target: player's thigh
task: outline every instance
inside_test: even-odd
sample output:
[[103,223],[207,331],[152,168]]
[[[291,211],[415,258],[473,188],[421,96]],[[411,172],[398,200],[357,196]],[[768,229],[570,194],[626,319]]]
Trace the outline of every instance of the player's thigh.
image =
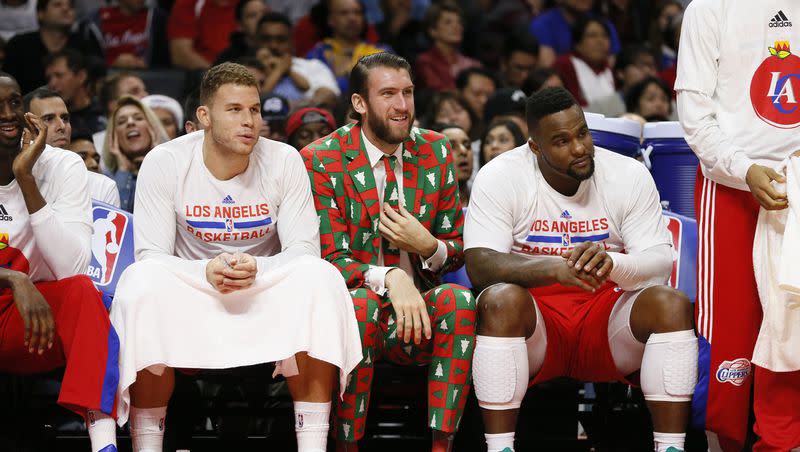
[[645,344],[637,340],[632,330],[630,321],[632,311],[638,297],[643,291],[625,292],[616,302],[608,319],[608,337],[612,358],[616,367],[622,375],[629,375],[640,368],[645,346]]

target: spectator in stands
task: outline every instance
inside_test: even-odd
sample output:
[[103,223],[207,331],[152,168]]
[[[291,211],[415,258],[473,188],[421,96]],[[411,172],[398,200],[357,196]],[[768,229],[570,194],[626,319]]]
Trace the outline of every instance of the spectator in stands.
[[677,58],[677,41],[680,33],[675,30],[674,25],[680,21],[674,20],[682,14],[683,10],[683,6],[680,1],[674,0],[668,0],[663,2],[657,10],[656,14],[650,26],[650,45],[659,55],[657,64],[660,69],[665,69],[675,65]]
[[657,74],[656,58],[652,51],[643,45],[633,44],[625,46],[618,56],[615,63],[614,74],[616,81],[617,91],[606,96],[593,100],[584,110],[589,112],[602,114],[608,117],[617,117],[630,110],[626,110],[624,97],[633,85],[646,78]]
[[659,73],[659,77],[666,81],[670,88],[674,86],[677,74],[677,50],[679,46],[680,39],[683,20],[683,14],[679,13],[671,17],[664,37],[665,44],[662,48],[662,65]]
[[281,96],[273,94],[261,97],[261,108],[262,126],[259,133],[262,137],[282,142],[287,142],[286,123],[290,108],[289,102]]
[[36,31],[14,36],[8,43],[6,47],[6,58],[3,68],[16,78],[23,92],[28,92],[40,86],[46,84],[44,60],[47,55],[60,51],[66,48],[73,48],[85,55],[103,55],[100,45],[92,36],[86,37],[70,31],[75,21],[75,12],[71,0],[37,0],[37,17],[40,28]]
[[0,39],[6,41],[10,39],[15,35],[35,31],[38,26],[36,15],[36,10],[37,0],[5,0],[0,3],[0,17],[4,18],[0,24]]
[[[293,28],[293,39],[295,54],[297,56],[306,56],[311,49],[320,41],[326,37],[331,36],[332,31],[329,19],[330,4],[330,0],[313,0],[318,2],[309,10],[308,14],[299,19],[295,24]],[[376,44],[380,41],[378,33],[374,26],[367,22],[365,13],[362,18],[366,24],[363,40],[368,43]]]
[[260,91],[265,93],[264,86],[267,80],[267,73],[265,64],[260,61],[256,56],[244,56],[230,62],[233,62],[242,65],[252,74],[259,84]]
[[625,104],[628,112],[637,114],[643,117],[649,122],[656,121],[668,121],[673,111],[671,103],[671,90],[667,84],[659,78],[653,76],[649,76],[632,86],[625,95]]
[[331,133],[336,127],[334,119],[331,113],[325,109],[309,107],[311,108],[302,108],[292,113],[287,120],[286,128],[287,142],[292,146],[299,151],[312,142]]
[[613,73],[609,65],[610,33],[607,21],[595,18],[582,18],[575,22],[573,29],[573,53],[562,55],[556,60],[554,67],[559,73],[565,86],[579,102],[581,106],[586,106],[591,102],[614,93],[615,89]]
[[499,155],[522,145],[526,142],[525,136],[517,123],[510,119],[503,117],[498,117],[491,121],[487,128],[481,140],[479,160],[479,168],[481,168],[487,163]]
[[264,0],[239,0],[235,9],[235,17],[237,25],[237,30],[232,33],[230,37],[230,46],[221,52],[214,63],[219,64],[223,62],[234,61],[242,57],[249,56],[254,56],[260,44],[257,33],[259,21],[269,9]]
[[525,81],[537,67],[539,51],[539,45],[535,38],[526,33],[509,33],[506,39],[500,63],[500,73],[506,87],[516,88],[521,89]]
[[[414,14],[416,4],[421,2],[413,0],[380,0],[383,18],[377,25],[377,29],[382,42],[390,46],[394,52],[409,61],[416,61],[417,56],[430,47],[430,42],[426,34],[424,22]],[[429,5],[430,1],[424,1]]]
[[563,82],[557,72],[551,68],[538,68],[531,73],[522,86],[522,90],[526,96],[529,96],[535,92],[548,87],[562,87],[564,86]]
[[101,85],[98,96],[98,100],[100,104],[105,110],[106,116],[110,116],[116,107],[116,103],[119,98],[126,95],[131,96],[138,99],[142,99],[150,94],[147,89],[143,80],[138,76],[130,72],[117,72],[106,77]]
[[457,125],[467,132],[471,138],[477,138],[480,127],[480,121],[463,96],[457,93],[449,91],[442,91],[434,94],[433,99],[430,105],[430,110],[426,116],[429,124],[453,124]]
[[462,10],[458,5],[450,0],[444,0],[443,2],[434,4],[429,8],[426,14],[426,28],[432,44],[429,50],[419,55],[415,65],[415,85],[418,89],[427,88],[436,91],[456,89],[455,78],[463,70],[470,67],[480,66],[480,62],[459,53],[464,31]]
[[203,129],[202,123],[198,120],[196,111],[200,104],[199,101],[199,90],[192,90],[186,98],[184,104],[184,110],[186,117],[183,127],[186,134]]
[[163,95],[156,94],[147,96],[141,99],[142,103],[153,111],[159,119],[161,124],[164,128],[168,139],[173,139],[177,137],[183,123],[184,113],[180,104],[173,98]]
[[92,450],[116,451],[116,389],[120,380],[116,371],[119,341],[97,289],[84,274],[90,261],[92,232],[91,206],[87,189],[87,172],[76,155],[68,151],[46,146],[46,127],[36,116],[24,111],[22,93],[15,79],[7,73],[0,72],[0,186],[2,190],[3,217],[2,262],[0,269],[0,285],[4,288],[0,297],[0,372],[4,374],[27,375],[64,369],[58,404],[85,418]]
[[257,28],[257,35],[259,48],[256,54],[259,59],[267,69],[267,76],[260,92],[277,94],[294,103],[304,100],[310,100],[312,104],[334,106],[340,93],[340,88],[333,74],[326,64],[318,59],[308,59],[293,56],[291,39],[292,33],[292,26],[287,16],[279,13],[266,13],[259,22]]
[[118,100],[117,107],[109,118],[107,131],[104,143],[103,156],[107,173],[115,182],[119,191],[120,199],[120,207],[124,210],[132,212],[133,208],[138,171],[146,154],[155,146],[168,141],[166,133],[157,116],[139,100],[129,96],[124,96]]
[[105,115],[99,103],[93,100],[91,91],[92,87],[87,59],[76,50],[68,48],[49,55],[45,61],[45,71],[48,87],[60,94],[66,103],[69,110],[73,127],[87,129],[95,133],[105,128]]
[[462,70],[458,75],[455,82],[458,92],[462,95],[478,118],[482,120],[484,107],[489,97],[493,95],[498,87],[498,83],[494,74],[485,68],[475,66]]
[[[530,34],[536,37],[540,45],[540,66],[549,67],[553,65],[558,57],[567,54],[572,51],[575,43],[572,30],[577,21],[589,14],[594,0],[558,0],[558,6],[547,11],[532,20],[529,29]],[[620,51],[621,45],[615,27],[605,18],[598,18],[606,27],[610,43],[610,54],[616,55]]]
[[119,0],[113,5],[99,8],[92,16],[89,21],[89,28],[103,47],[106,65],[110,67],[125,68],[147,68],[169,66],[169,60],[166,35],[167,14],[156,6],[148,6],[145,0]]
[[331,35],[319,42],[308,52],[307,58],[321,60],[330,68],[337,80],[341,93],[348,93],[348,80],[351,69],[361,57],[391,49],[381,44],[375,45],[369,43],[364,40],[367,27],[362,4],[357,0],[328,0],[328,23]]
[[522,136],[528,136],[527,122],[525,119],[525,104],[526,98],[525,94],[522,90],[509,88],[504,88],[497,91],[487,102],[484,108],[484,124],[488,124],[497,118],[504,118],[512,120],[522,132]]
[[168,21],[167,29],[170,57],[172,65],[187,70],[201,70],[209,68],[223,50],[228,47],[231,33],[237,29],[235,13],[237,2],[229,0],[175,0]]
[[467,207],[468,205],[470,192],[469,187],[469,182],[473,174],[474,160],[471,141],[466,131],[457,125],[451,124],[434,125],[433,129],[438,131],[447,137],[450,142],[454,166],[459,187],[459,195],[462,206]]
[[[88,131],[81,131],[79,130],[72,133],[68,149],[78,154],[83,161],[88,171],[100,174],[99,155],[93,141],[92,136]],[[111,182],[118,201],[114,205],[119,206],[119,194],[113,179]]]

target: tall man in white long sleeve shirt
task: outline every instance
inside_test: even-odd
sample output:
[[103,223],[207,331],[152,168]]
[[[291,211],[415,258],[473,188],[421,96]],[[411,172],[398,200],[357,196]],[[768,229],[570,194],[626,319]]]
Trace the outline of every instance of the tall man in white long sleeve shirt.
[[258,137],[261,123],[258,83],[243,65],[224,63],[209,70],[201,83],[198,117],[203,129],[159,146],[150,151],[140,170],[135,203],[134,231],[137,262],[126,270],[118,285],[111,315],[121,337],[119,422],[124,423],[130,410],[133,451],[162,451],[164,417],[174,383],[174,368],[225,368],[279,361],[277,372],[286,376],[294,402],[299,452],[324,452],[326,445],[331,399],[338,369],[341,387],[345,388],[347,374],[362,360],[359,333],[346,286],[338,271],[319,257],[319,224],[302,160],[296,150],[288,145]]
[[646,168],[635,160],[595,147],[580,107],[564,88],[551,88],[532,95],[527,101],[527,119],[531,136],[528,143],[498,157],[479,172],[473,188],[465,229],[466,266],[472,282],[483,290],[478,299],[478,332],[473,360],[474,387],[482,410],[489,452],[512,452],[518,412],[528,386],[562,376],[591,381],[624,381],[640,370],[640,384],[653,419],[655,451],[682,452],[691,399],[696,379],[697,342],[692,326],[691,304],[686,296],[664,285],[672,268],[671,244],[654,183]]
[[31,374],[65,367],[58,403],[86,418],[93,452],[116,452],[114,413],[118,378],[117,365],[119,343],[99,294],[84,273],[90,257],[90,241],[92,233],[91,210],[87,188],[87,172],[80,158],[72,152],[46,145],[47,127],[35,114],[25,114],[19,85],[10,75],[0,72],[0,373]]
[[800,46],[800,3],[788,0],[694,0],[687,9],[683,21],[676,85],[679,117],[688,142],[700,160],[695,195],[699,232],[697,323],[701,353],[708,372],[701,377],[695,404],[708,400],[705,415],[706,430],[717,434],[720,446],[726,451],[739,451],[744,445],[747,433],[751,388],[754,397],[755,431],[760,438],[754,451],[785,451],[800,445],[800,418],[797,408],[800,403],[800,372],[773,372],[765,368],[766,363],[750,362],[762,316],[752,265],[752,247],[759,207],[781,209],[788,207],[786,195],[774,189],[770,182],[783,180],[776,171],[780,163],[800,147],[800,111],[797,98],[800,94],[800,58],[792,53]]

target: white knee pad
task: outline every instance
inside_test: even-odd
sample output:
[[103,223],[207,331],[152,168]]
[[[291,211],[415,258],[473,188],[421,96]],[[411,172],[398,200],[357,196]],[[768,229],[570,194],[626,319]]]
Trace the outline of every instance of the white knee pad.
[[476,345],[473,357],[473,376],[475,392],[481,408],[493,410],[506,410],[519,408],[527,390],[529,377],[527,349],[524,337],[498,337],[477,335],[476,340]]
[[697,366],[698,344],[693,330],[680,331],[667,333],[651,334],[645,347],[642,363],[640,377],[641,388],[645,399],[651,401],[684,402],[691,401],[697,379]]

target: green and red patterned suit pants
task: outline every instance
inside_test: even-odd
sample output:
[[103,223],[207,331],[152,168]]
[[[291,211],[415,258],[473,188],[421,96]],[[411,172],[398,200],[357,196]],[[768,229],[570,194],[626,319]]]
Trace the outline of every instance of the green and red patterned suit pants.
[[352,442],[360,439],[364,436],[375,362],[379,357],[401,365],[429,365],[428,380],[428,424],[431,428],[447,432],[455,432],[460,422],[471,384],[471,363],[475,340],[476,302],[470,291],[460,286],[444,284],[422,294],[431,321],[432,337],[429,341],[424,336],[420,344],[404,343],[398,336],[395,314],[388,297],[381,297],[369,289],[361,288],[351,291],[362,342],[364,359],[351,374],[349,383],[342,400],[335,396],[335,434],[337,439]]

